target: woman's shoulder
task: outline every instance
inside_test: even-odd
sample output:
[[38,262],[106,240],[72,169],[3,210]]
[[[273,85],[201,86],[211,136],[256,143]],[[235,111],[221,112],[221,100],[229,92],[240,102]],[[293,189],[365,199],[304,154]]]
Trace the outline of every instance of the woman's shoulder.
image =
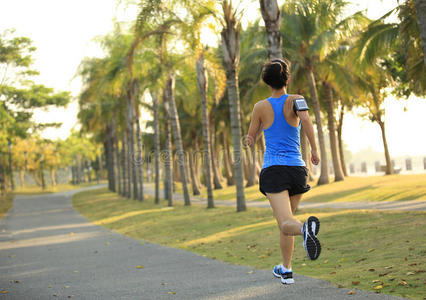
[[264,105],[266,105],[268,101],[267,99],[262,99],[264,100],[261,100],[255,103],[254,108],[255,109],[260,109],[264,107],[266,106]]
[[288,97],[289,99],[293,99],[304,98],[304,96],[299,94],[289,94]]

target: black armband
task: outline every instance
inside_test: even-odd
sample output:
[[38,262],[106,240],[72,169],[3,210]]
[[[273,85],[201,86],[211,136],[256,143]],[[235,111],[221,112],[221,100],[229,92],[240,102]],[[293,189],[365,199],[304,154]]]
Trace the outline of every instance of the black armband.
[[297,114],[297,111],[304,111],[309,110],[309,108],[305,99],[303,98],[298,98],[293,100],[294,104],[293,107],[295,113]]

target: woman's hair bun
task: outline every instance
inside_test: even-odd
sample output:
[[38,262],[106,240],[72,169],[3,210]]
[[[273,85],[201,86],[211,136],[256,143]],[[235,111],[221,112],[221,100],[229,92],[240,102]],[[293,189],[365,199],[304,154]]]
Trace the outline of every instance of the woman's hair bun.
[[264,65],[262,72],[262,78],[265,83],[275,89],[280,89],[287,85],[288,80],[289,76],[289,62],[285,60],[277,59],[269,61]]

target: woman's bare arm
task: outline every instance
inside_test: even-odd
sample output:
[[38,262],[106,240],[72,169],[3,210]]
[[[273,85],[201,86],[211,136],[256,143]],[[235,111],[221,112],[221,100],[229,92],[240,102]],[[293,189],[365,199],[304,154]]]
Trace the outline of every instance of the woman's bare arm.
[[311,160],[313,164],[318,165],[319,161],[320,161],[317,149],[314,133],[313,125],[309,116],[308,111],[298,111],[297,114],[300,119],[301,119],[302,125],[311,146]]
[[260,118],[259,103],[257,103],[254,107],[253,109],[251,121],[248,133],[245,137],[245,145],[249,146],[250,147],[255,143],[257,139],[260,135],[263,128],[262,123]]

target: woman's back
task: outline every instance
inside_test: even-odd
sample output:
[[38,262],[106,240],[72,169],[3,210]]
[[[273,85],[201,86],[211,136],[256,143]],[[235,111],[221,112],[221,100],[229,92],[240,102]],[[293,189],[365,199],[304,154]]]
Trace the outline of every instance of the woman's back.
[[300,127],[299,120],[291,109],[292,96],[285,94],[278,98],[273,98],[271,97],[263,101],[262,105],[263,107],[261,115],[262,122],[264,125],[264,132],[266,148],[263,167],[264,168],[274,165],[299,166],[305,166],[305,163],[302,158],[300,151]]

